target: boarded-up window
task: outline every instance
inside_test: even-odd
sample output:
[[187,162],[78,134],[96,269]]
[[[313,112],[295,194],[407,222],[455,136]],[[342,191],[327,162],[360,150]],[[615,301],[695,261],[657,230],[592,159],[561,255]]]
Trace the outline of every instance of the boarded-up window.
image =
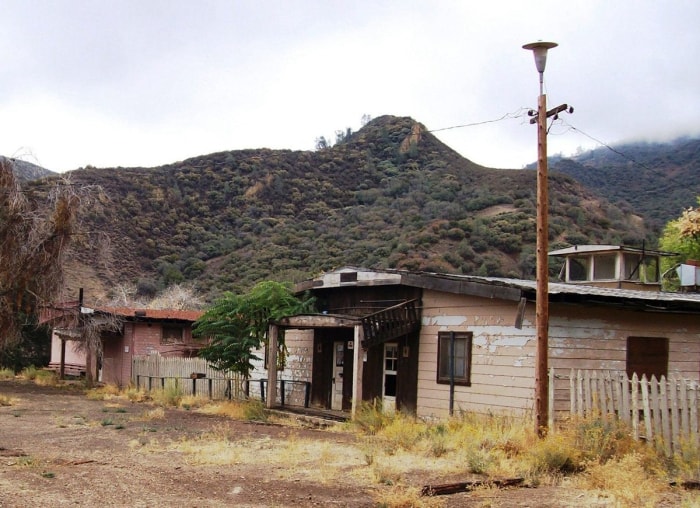
[[661,375],[668,376],[668,348],[669,343],[667,338],[651,337],[628,337],[627,342],[627,356],[626,369],[629,377],[636,373],[638,377],[645,375],[649,379],[652,375],[659,379]]
[[472,336],[471,332],[439,332],[438,337],[438,364],[437,383],[450,383],[453,378],[455,384],[465,385],[470,386]]
[[184,330],[182,326],[172,325],[162,325],[162,331],[161,344],[169,344],[180,343],[184,342]]

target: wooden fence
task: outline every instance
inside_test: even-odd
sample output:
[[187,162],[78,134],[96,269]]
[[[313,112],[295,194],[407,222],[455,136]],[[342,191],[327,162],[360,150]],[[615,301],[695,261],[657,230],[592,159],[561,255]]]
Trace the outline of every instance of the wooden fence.
[[[165,357],[156,354],[144,356],[134,356],[132,363],[132,382],[139,388],[150,390],[176,385],[184,395],[194,395],[217,400],[254,398],[265,402],[267,379],[245,380],[237,374],[215,370],[202,358],[187,358]],[[279,379],[277,404],[282,406],[289,405],[308,407],[310,398],[310,383]]]
[[[662,376],[659,380],[653,375],[650,380],[645,376],[638,378],[635,373],[630,380],[625,372],[612,371],[588,371],[572,369],[568,375],[569,385],[570,414],[581,416],[613,416],[627,423],[632,430],[633,437],[662,445],[668,455],[678,451],[684,443],[697,446],[699,441],[698,426],[698,400],[700,393],[698,382]],[[552,369],[550,375],[550,407],[553,407],[553,387],[556,379],[565,379],[567,375],[556,375]]]

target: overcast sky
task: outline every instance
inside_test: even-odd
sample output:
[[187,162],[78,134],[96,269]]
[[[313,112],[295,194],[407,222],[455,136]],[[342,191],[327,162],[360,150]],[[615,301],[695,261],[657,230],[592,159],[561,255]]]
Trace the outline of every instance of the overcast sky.
[[695,0],[439,1],[233,0],[0,0],[3,27],[0,31],[0,154],[22,158],[58,172],[89,165],[100,167],[156,166],[218,151],[257,148],[312,150],[318,136],[334,139],[336,129],[360,129],[363,114],[374,118],[387,114],[414,118],[467,158],[484,166],[518,168],[537,159],[536,131],[523,114],[529,108],[536,108],[539,87],[533,56],[521,46],[537,40],[556,41],[560,46],[550,51],[544,79],[549,106],[572,104],[576,111],[552,125],[548,139],[550,155],[601,146],[590,137],[611,145],[632,140],[663,141],[700,132],[700,3]]

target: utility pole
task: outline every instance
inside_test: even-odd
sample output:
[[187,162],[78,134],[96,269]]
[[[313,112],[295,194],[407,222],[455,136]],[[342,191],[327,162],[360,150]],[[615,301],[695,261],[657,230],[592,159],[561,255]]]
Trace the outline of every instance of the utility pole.
[[536,340],[535,385],[535,430],[540,437],[546,435],[549,424],[549,403],[548,352],[549,301],[548,236],[548,203],[547,118],[566,110],[573,112],[565,103],[547,112],[546,99],[543,88],[543,76],[546,64],[547,50],[558,46],[555,42],[537,42],[523,45],[524,49],[533,51],[537,70],[539,74],[539,92],[537,113],[530,112],[531,117],[530,124],[537,123],[538,154],[537,167],[536,259]]

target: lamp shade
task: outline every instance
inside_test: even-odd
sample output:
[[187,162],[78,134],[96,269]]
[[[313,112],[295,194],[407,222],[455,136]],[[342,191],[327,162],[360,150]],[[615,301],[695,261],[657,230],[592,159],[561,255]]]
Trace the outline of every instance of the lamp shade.
[[544,73],[545,68],[546,64],[547,54],[548,50],[558,46],[558,44],[553,42],[549,42],[537,41],[539,42],[530,43],[523,45],[523,49],[532,50],[535,58],[535,63],[537,70],[540,74]]

